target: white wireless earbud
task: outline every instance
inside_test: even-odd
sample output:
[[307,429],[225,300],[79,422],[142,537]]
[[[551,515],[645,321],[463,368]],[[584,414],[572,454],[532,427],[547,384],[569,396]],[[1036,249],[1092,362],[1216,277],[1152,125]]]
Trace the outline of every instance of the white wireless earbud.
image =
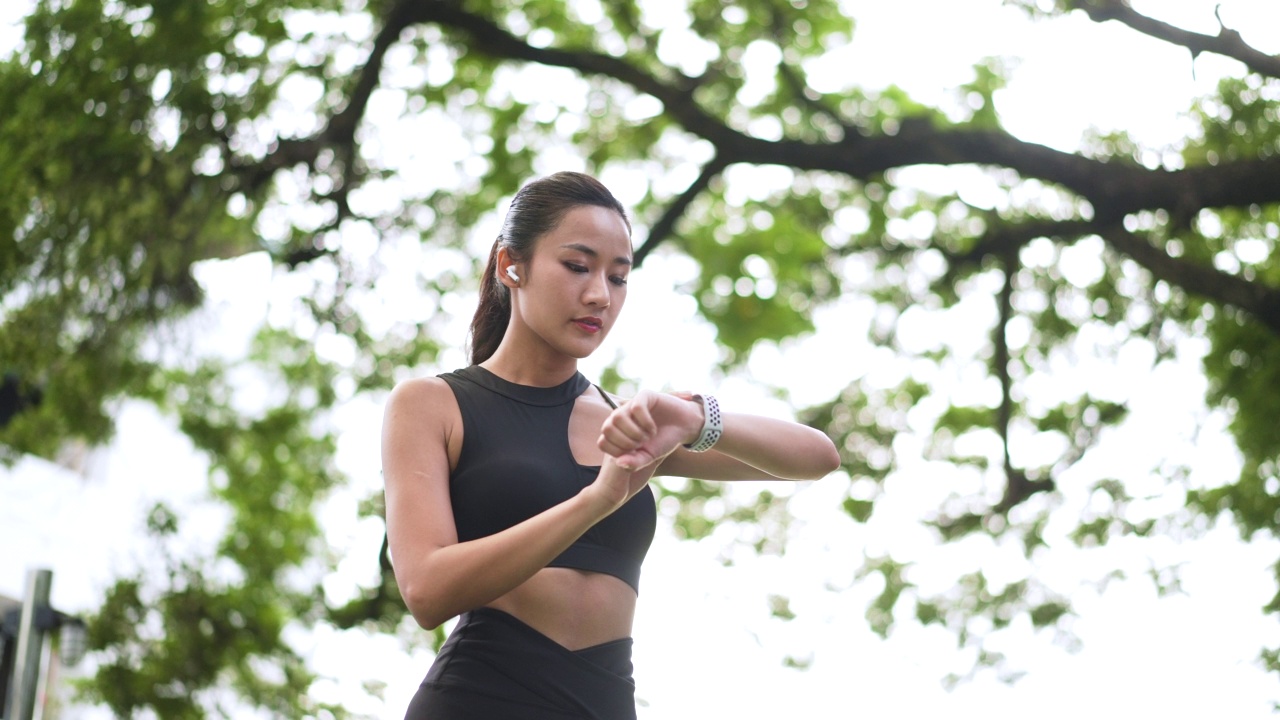
[[515,282],[519,282],[519,278],[515,272],[515,266],[508,266],[505,271],[508,276]]

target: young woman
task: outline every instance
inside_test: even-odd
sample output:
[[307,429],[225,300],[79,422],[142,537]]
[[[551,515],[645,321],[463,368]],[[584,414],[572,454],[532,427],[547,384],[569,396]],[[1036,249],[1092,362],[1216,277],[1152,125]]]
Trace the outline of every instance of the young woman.
[[517,192],[490,255],[472,328],[471,365],[455,372],[403,382],[390,394],[385,414],[382,445],[389,541],[398,587],[415,620],[428,630],[461,615],[405,715],[433,720],[579,718],[617,720],[635,717],[630,638],[642,562],[654,534],[656,514],[649,478],[661,474],[708,479],[821,478],[839,465],[836,449],[823,433],[792,422],[720,411],[714,396],[641,392],[622,404],[584,379],[576,365],[602,343],[623,309],[632,259],[630,224],[620,203],[595,178],[567,171],[533,181]]

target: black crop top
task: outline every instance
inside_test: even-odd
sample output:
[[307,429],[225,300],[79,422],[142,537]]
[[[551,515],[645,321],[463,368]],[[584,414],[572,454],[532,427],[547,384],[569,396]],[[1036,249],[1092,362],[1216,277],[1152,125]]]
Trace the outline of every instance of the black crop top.
[[[463,444],[458,462],[450,477],[451,502],[459,541],[471,540],[497,533],[573,497],[596,479],[600,467],[577,464],[568,441],[568,426],[575,399],[591,386],[579,372],[563,384],[547,388],[519,385],[505,380],[476,365],[439,376],[451,387],[460,409],[463,425]],[[653,491],[647,486],[624,505],[591,528],[547,566],[606,573],[622,579],[638,591],[640,567],[653,538],[656,524],[656,511]]]

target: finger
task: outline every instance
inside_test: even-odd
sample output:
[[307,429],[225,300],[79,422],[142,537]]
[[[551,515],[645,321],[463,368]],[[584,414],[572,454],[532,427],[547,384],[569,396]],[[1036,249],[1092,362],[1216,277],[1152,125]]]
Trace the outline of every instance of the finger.
[[602,432],[616,442],[625,438],[635,442],[642,442],[653,434],[652,421],[645,412],[638,415],[635,409],[619,408],[608,417],[602,427]]
[[644,450],[639,450],[634,452],[625,453],[616,457],[616,463],[623,469],[631,471],[639,469],[653,462],[654,458],[652,454]]
[[602,434],[597,443],[598,448],[606,454],[615,457],[635,451],[639,444],[628,442],[625,444],[620,444],[612,441]]
[[621,425],[614,425],[602,428],[597,444],[606,451],[613,450],[615,454],[630,451],[647,441],[646,436],[635,427],[627,428]]
[[633,403],[626,408],[628,417],[649,436],[657,431],[657,425],[652,410],[652,405],[657,401],[658,397],[648,393],[641,398],[645,401]]

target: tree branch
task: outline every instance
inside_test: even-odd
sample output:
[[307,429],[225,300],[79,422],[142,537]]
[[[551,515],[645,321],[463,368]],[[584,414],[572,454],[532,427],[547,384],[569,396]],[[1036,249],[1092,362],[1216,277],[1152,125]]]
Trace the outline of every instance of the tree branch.
[[674,201],[669,205],[661,217],[650,228],[649,234],[639,248],[635,251],[634,263],[637,268],[652,250],[672,234],[676,223],[696,197],[707,188],[713,179],[723,171],[726,166],[717,156],[705,165],[698,178]]
[[992,363],[992,369],[999,381],[1001,390],[1001,400],[996,412],[996,429],[1001,439],[1003,456],[1003,467],[1010,486],[1015,472],[1011,461],[1009,431],[1009,427],[1012,416],[1012,381],[1009,369],[1010,356],[1007,334],[1008,325],[1012,317],[1012,297],[1014,286],[1014,278],[1018,265],[1018,254],[1014,248],[1004,254],[1003,282],[997,298],[998,320],[993,333],[994,349]]
[[[1280,202],[1280,156],[1170,171],[1147,169],[1131,163],[1100,161],[1022,141],[1000,130],[936,127],[930,123],[904,124],[898,135],[867,137],[848,132],[842,142],[818,143],[789,139],[771,141],[748,136],[704,111],[692,97],[697,81],[670,69],[668,82],[620,58],[593,51],[535,47],[484,17],[467,12],[451,0],[399,0],[389,13],[347,104],[315,137],[281,140],[261,162],[237,170],[250,190],[266,182],[276,170],[300,163],[312,165],[322,149],[354,144],[354,131],[377,82],[386,52],[409,24],[431,22],[466,33],[471,49],[497,57],[568,68],[584,74],[610,77],[657,98],[675,121],[716,148],[716,156],[695,183],[668,207],[636,254],[637,264],[673,232],[675,223],[711,179],[731,163],[776,164],[803,170],[829,171],[863,179],[903,166],[970,164],[999,166],[1070,189],[1093,204],[1092,220],[1035,223],[990,232],[974,250],[951,259],[959,265],[1020,246],[1034,237],[1067,238],[1096,233],[1163,279],[1194,293],[1242,308],[1280,334],[1280,306],[1276,290],[1170,256],[1118,228],[1116,221],[1133,212],[1163,208],[1178,217],[1190,217],[1203,208]],[[1081,7],[1095,20],[1115,19],[1193,48],[1241,56],[1242,41],[1226,30],[1215,39],[1188,33],[1134,13],[1123,0],[1090,0]]]
[[1073,5],[1086,13],[1091,20],[1099,23],[1114,20],[1148,36],[1187,48],[1191,52],[1193,59],[1202,53],[1208,52],[1236,59],[1245,64],[1251,71],[1272,77],[1280,77],[1280,57],[1270,56],[1246,44],[1238,31],[1226,28],[1218,15],[1220,31],[1216,36],[1192,32],[1135,12],[1127,0],[1080,0]]
[[[498,57],[572,69],[584,74],[611,77],[661,101],[667,113],[686,130],[714,145],[721,163],[776,164],[803,170],[830,171],[865,180],[896,167],[927,164],[942,165],[971,164],[1007,167],[1025,176],[1061,185],[1091,202],[1096,220],[1111,221],[1141,210],[1164,208],[1186,217],[1205,207],[1280,202],[1280,156],[1176,171],[1150,170],[1131,163],[1100,161],[1026,142],[998,130],[936,127],[929,123],[905,124],[897,135],[869,137],[847,132],[840,142],[818,143],[790,139],[764,140],[746,135],[704,111],[692,97],[698,81],[670,69],[668,82],[622,59],[588,50],[570,50],[533,46],[484,17],[466,12],[449,0],[400,0],[389,12],[347,105],[315,137],[281,140],[262,161],[237,169],[245,189],[254,190],[269,180],[276,170],[302,163],[312,164],[323,148],[349,147],[379,75],[386,51],[410,24],[432,22],[467,34],[471,49]],[[670,230],[651,234],[650,248]]]
[[492,56],[572,69],[584,74],[610,77],[657,98],[670,116],[686,130],[712,144],[726,164],[786,165],[799,170],[828,171],[865,179],[898,167],[929,164],[940,165],[973,164],[1007,167],[1023,175],[1061,185],[1091,202],[1097,219],[1110,220],[1141,210],[1164,208],[1185,212],[1243,202],[1280,202],[1280,157],[1176,171],[1146,169],[1133,163],[1101,161],[1023,141],[1001,130],[935,127],[932,123],[907,123],[897,135],[868,137],[846,132],[842,142],[817,143],[791,139],[765,140],[744,134],[702,110],[692,95],[697,81],[670,69],[673,82],[666,82],[621,59],[592,51],[534,47],[495,24],[492,20],[466,12],[454,4],[439,0],[414,5],[414,21],[431,22],[463,32],[469,37],[469,48]]
[[280,139],[261,161],[241,165],[235,169],[241,181],[241,189],[250,193],[259,189],[270,180],[276,171],[299,164],[313,166],[317,157],[326,149],[333,149],[338,157],[344,159],[346,165],[342,170],[344,184],[349,188],[358,183],[359,179],[352,165],[355,161],[355,132],[367,109],[369,100],[377,87],[386,53],[407,27],[415,22],[414,15],[418,3],[413,0],[399,0],[387,14],[383,26],[375,38],[373,47],[342,110],[332,116],[321,131],[310,137]]
[[1010,361],[1007,333],[1007,328],[1013,314],[1012,299],[1015,278],[1019,264],[1016,248],[1009,248],[1004,257],[1004,281],[998,296],[998,322],[993,334],[994,349],[992,365],[1001,387],[1001,400],[996,412],[996,430],[1002,440],[1003,468],[1006,480],[1006,486],[1002,498],[992,509],[993,513],[1003,515],[1036,493],[1052,490],[1055,486],[1052,478],[1031,480],[1025,471],[1013,465],[1010,450],[1010,425],[1013,413],[1012,380],[1009,367]]
[[1233,306],[1250,314],[1280,337],[1280,290],[1212,267],[1173,256],[1117,225],[1113,225],[1098,231],[1099,235],[1116,250],[1128,256],[1159,278],[1190,293]]
[[1079,220],[1069,221],[1038,220],[1019,224],[1001,225],[990,229],[968,250],[961,253],[943,252],[949,267],[942,281],[953,282],[960,270],[980,264],[986,257],[1006,257],[1011,253],[1015,253],[1032,240],[1042,237],[1063,241],[1073,240],[1096,232],[1095,225],[1092,221]]
[[373,92],[377,88],[386,52],[399,38],[405,29],[412,24],[418,0],[400,0],[389,11],[375,40],[369,56],[360,71],[347,103],[340,112],[333,116],[321,135],[330,142],[341,145],[353,145],[355,131],[367,108],[368,102]]
[[1246,311],[1280,337],[1280,290],[1259,281],[1247,279],[1192,260],[1173,256],[1151,244],[1145,239],[1127,231],[1120,224],[1091,221],[1051,221],[1045,220],[992,228],[970,249],[962,253],[946,253],[949,269],[939,282],[952,282],[964,268],[980,264],[983,259],[1016,257],[1016,253],[1031,240],[1043,237],[1059,242],[1067,242],[1089,235],[1097,235],[1117,251],[1129,257],[1148,270],[1157,278],[1196,295]]
[[778,68],[779,75],[785,83],[797,101],[817,114],[828,118],[840,128],[842,135],[841,139],[855,140],[861,137],[856,127],[841,115],[837,109],[833,108],[822,102],[821,96],[809,86],[802,75],[802,71],[784,60],[779,63]]
[[692,94],[697,82],[673,69],[667,69],[675,82],[666,82],[620,58],[588,50],[568,50],[551,47],[535,47],[504,29],[487,17],[467,12],[452,1],[438,0],[431,2],[414,2],[414,22],[432,22],[467,33],[471,41],[469,48],[500,58],[519,60],[576,70],[584,74],[611,77],[657,98],[671,115],[690,132],[710,140],[727,129],[723,123],[702,110],[693,100]]

